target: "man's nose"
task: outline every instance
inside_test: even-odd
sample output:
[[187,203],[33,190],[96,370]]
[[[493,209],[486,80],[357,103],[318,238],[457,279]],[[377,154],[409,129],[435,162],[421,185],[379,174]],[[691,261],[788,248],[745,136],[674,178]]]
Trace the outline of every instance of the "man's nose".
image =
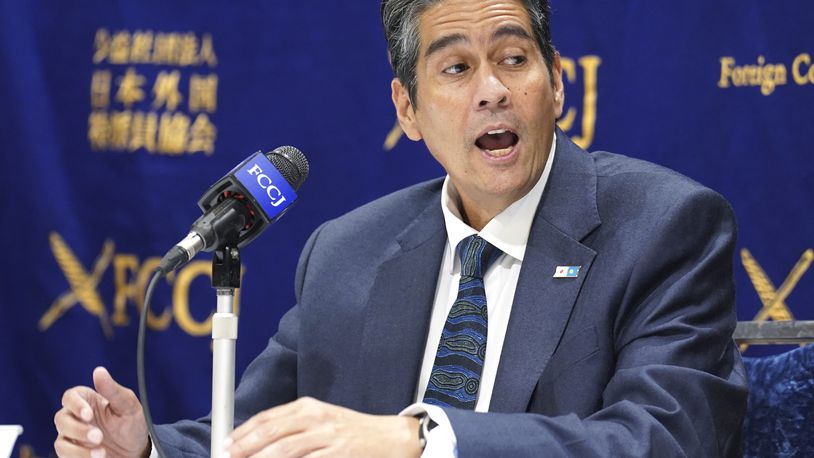
[[501,80],[497,74],[490,67],[480,69],[478,76],[478,86],[475,100],[477,105],[475,109],[488,109],[503,108],[509,105],[511,98],[511,91]]

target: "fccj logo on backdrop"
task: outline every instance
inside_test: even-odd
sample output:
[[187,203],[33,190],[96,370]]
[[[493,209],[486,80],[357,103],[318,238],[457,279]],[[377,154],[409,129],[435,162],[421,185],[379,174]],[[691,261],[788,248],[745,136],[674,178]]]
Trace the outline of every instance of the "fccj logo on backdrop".
[[[141,260],[137,255],[129,253],[116,253],[114,241],[106,240],[103,244],[101,250],[92,263],[84,263],[58,232],[51,232],[49,236],[50,247],[55,260],[65,278],[68,289],[57,297],[42,315],[38,323],[39,330],[44,332],[56,324],[67,312],[79,308],[98,319],[105,336],[109,339],[113,338],[114,327],[125,327],[131,324],[131,312],[140,313],[144,306],[144,297],[147,285],[153,273],[160,263],[160,257],[151,257]],[[204,320],[197,320],[191,310],[189,298],[192,282],[201,277],[211,278],[211,261],[191,261],[178,271],[164,277],[172,292],[172,304],[161,307],[156,300],[147,315],[147,326],[154,331],[166,331],[173,321],[189,336],[206,336],[211,333],[212,321],[211,314]],[[114,290],[113,307],[109,312],[99,287],[111,267],[113,271]],[[235,297],[235,308],[239,311],[239,289]],[[162,308],[160,313],[153,312],[157,308]],[[245,266],[241,266],[241,273],[245,272]]]

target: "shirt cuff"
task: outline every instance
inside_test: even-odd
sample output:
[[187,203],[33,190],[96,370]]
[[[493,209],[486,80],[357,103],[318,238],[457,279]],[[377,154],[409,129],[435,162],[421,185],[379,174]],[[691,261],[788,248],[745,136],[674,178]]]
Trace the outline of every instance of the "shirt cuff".
[[426,413],[429,418],[438,425],[431,430],[426,438],[426,446],[420,458],[458,458],[457,443],[457,439],[451,424],[445,412],[441,407],[434,405],[422,403],[414,403],[403,410],[397,415],[402,416],[417,416]]

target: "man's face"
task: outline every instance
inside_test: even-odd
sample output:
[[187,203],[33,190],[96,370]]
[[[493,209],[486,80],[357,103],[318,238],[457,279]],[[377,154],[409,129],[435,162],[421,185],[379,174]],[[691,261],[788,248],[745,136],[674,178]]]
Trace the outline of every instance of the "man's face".
[[555,58],[552,80],[540,50],[535,40],[526,10],[518,0],[445,0],[426,10],[420,17],[420,49],[417,64],[417,98],[415,106],[398,80],[393,81],[393,97],[402,127],[412,140],[423,139],[431,153],[443,166],[460,194],[464,212],[485,211],[491,217],[530,191],[542,173],[549,153],[556,119],[562,112],[563,94],[559,56]]

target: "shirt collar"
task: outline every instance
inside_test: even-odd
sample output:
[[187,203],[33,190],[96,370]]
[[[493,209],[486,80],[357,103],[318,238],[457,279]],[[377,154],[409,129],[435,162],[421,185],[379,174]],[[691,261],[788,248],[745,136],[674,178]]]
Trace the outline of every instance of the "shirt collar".
[[[479,234],[484,239],[505,253],[519,261],[523,261],[526,245],[534,217],[552,168],[556,142],[556,132],[553,137],[550,151],[543,172],[534,187],[524,196],[513,203],[489,221]],[[459,242],[469,236],[478,233],[475,229],[462,221],[460,211],[456,204],[459,200],[457,191],[447,174],[442,189],[441,205],[448,237],[447,254],[452,255]],[[458,262],[452,262],[450,266],[454,269]]]

